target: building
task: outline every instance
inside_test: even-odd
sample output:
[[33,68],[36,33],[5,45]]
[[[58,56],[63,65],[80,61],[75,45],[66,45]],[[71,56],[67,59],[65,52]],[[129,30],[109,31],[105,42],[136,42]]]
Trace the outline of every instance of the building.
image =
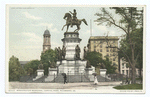
[[49,30],[45,30],[43,36],[43,52],[45,52],[47,50],[51,49],[51,43],[50,38],[51,36]]
[[[132,70],[133,69],[129,68],[128,62],[125,62],[127,61],[123,58],[120,58],[120,74],[123,74],[128,76],[129,77],[133,76],[130,74],[132,74]],[[139,77],[140,76],[140,72],[138,68],[136,68],[136,77]],[[141,71],[142,73],[143,73],[143,71]],[[142,74],[142,75],[143,75],[143,74]]]
[[126,62],[124,58],[120,58],[120,74],[123,74],[129,76],[127,77],[131,77],[131,71],[132,73],[131,68],[128,68],[128,64],[127,66],[128,62]]
[[98,52],[102,54],[102,57],[104,60],[105,56],[108,56],[110,60],[111,62],[112,60],[112,65],[113,65],[117,68],[116,71],[118,73],[119,73],[118,58],[118,50],[117,52],[118,42],[119,38],[116,36],[107,36],[109,37],[103,36],[92,36],[89,38],[88,45],[88,49],[90,52],[94,51]]
[[24,68],[25,64],[26,64],[31,61],[19,61],[22,68]]

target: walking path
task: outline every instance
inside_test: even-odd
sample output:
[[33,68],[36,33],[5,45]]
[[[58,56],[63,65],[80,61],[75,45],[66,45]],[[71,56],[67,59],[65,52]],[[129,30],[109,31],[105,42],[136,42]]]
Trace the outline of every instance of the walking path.
[[119,85],[120,85],[121,82],[99,82],[98,85],[94,85],[94,83],[92,82],[88,82],[84,83],[86,82],[81,83],[83,82],[79,83],[69,83],[65,84],[61,83],[31,83],[15,82],[9,82],[9,89],[76,89],[91,90],[97,90],[95,89],[99,90],[110,89],[116,90],[112,87]]

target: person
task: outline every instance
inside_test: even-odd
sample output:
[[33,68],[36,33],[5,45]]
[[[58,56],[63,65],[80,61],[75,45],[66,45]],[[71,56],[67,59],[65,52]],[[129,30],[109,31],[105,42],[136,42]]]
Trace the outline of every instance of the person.
[[98,84],[97,77],[98,76],[94,75],[94,84],[97,85]]
[[62,52],[59,46],[58,49],[58,60],[61,61],[62,57]]
[[62,52],[62,56],[64,60],[65,59],[66,53],[66,48],[63,44]]
[[70,10],[69,12],[73,15],[72,23],[71,21],[71,27],[73,27],[73,22],[76,22],[77,20],[76,14],[77,15],[75,8],[73,14]]
[[64,84],[67,83],[67,77],[65,73],[64,76]]
[[77,61],[78,60],[80,60],[80,54],[81,50],[80,52],[80,47],[77,45],[75,49],[75,53]]
[[85,46],[84,49],[84,61],[86,59],[87,51]]

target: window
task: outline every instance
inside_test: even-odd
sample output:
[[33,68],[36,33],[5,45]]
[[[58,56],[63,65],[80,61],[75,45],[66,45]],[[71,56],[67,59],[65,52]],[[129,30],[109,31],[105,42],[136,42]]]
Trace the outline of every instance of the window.
[[97,51],[98,52],[99,52],[98,48]]
[[126,70],[126,75],[128,75],[128,70]]
[[102,52],[102,49],[100,49],[100,52]]
[[115,61],[115,58],[113,58],[113,61]]
[[124,74],[124,70],[122,70],[122,74]]
[[109,49],[107,47],[107,52],[109,52]]
[[46,37],[46,42],[48,42],[48,37]]
[[113,48],[113,52],[115,52],[115,48]]
[[113,56],[115,56],[115,53],[113,53]]
[[102,48],[102,45],[100,45],[100,48]]
[[109,57],[109,54],[107,52],[107,57]]
[[113,63],[113,66],[116,66],[116,63]]
[[122,63],[122,68],[124,68],[124,63]]
[[127,62],[126,64],[126,68],[129,68],[129,64]]
[[112,42],[115,43],[115,40]]
[[96,48],[96,45],[94,45],[94,48]]

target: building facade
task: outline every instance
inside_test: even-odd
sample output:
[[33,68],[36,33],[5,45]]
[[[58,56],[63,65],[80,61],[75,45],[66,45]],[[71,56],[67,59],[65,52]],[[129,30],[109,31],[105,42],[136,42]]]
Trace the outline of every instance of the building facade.
[[117,46],[118,48],[118,42],[119,38],[116,36],[107,36],[109,37],[103,36],[91,36],[88,42],[88,48],[89,52],[95,51],[101,53],[102,55],[103,60],[105,57],[106,56],[108,56],[110,60],[111,62],[112,60],[112,65],[114,65],[117,69],[116,68],[116,73],[119,73],[118,58],[118,51]]
[[[126,62],[124,58],[120,58],[120,74],[123,74],[128,76],[129,77],[133,76],[132,75],[132,69],[130,67],[129,69],[128,62]],[[140,72],[138,68],[136,68],[136,77],[139,77],[140,75]],[[143,71],[141,71],[142,73],[143,73]],[[144,74],[141,74],[141,76],[142,75]]]
[[45,52],[47,50],[51,49],[51,43],[50,38],[51,36],[49,30],[45,30],[43,36],[43,52]]

